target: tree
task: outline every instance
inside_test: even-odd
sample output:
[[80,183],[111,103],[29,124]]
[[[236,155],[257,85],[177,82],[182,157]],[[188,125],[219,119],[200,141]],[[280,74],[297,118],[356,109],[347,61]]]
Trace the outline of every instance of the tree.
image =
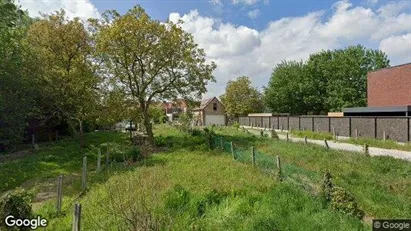
[[324,114],[331,111],[340,111],[346,107],[357,107],[366,106],[367,98],[367,72],[377,70],[389,66],[389,61],[384,53],[378,50],[367,49],[360,45],[356,46],[351,46],[344,49],[323,51],[315,54],[311,54],[307,62],[283,62],[277,65],[273,72],[268,86],[265,90],[265,102],[274,112],[286,112],[297,115],[306,114]]
[[304,75],[305,71],[304,69],[305,67],[302,62],[290,61],[284,61],[277,65],[274,70],[269,81],[268,86],[264,88],[264,100],[266,105],[274,111],[272,112],[283,113],[287,112],[293,115],[303,114],[307,114],[309,110],[306,102],[304,99],[305,94],[305,90],[307,87],[304,83],[305,79]]
[[23,42],[24,36],[31,21],[27,14],[17,7],[12,1],[6,0],[0,0],[0,64],[0,149],[11,149],[23,140],[27,120],[34,111],[36,90],[34,81],[30,77],[29,73],[26,66],[25,48]]
[[90,36],[83,24],[78,18],[71,20],[67,19],[63,10],[50,15],[44,15],[43,19],[36,22],[29,28],[27,41],[31,49],[31,56],[36,62],[40,69],[35,76],[41,82],[43,94],[51,103],[51,110],[53,115],[57,114],[63,117],[67,122],[75,135],[79,137],[81,146],[84,147],[83,130],[83,124],[86,119],[94,117],[96,106],[99,102],[99,97],[98,89],[101,79],[96,75],[95,62],[92,57],[93,53],[93,44]]
[[233,81],[229,81],[226,86],[225,94],[221,95],[220,98],[228,114],[235,117],[247,115],[248,113],[257,112],[263,112],[264,106],[262,100],[262,96],[260,92],[255,88],[251,86],[251,82],[248,77],[242,76]]
[[105,66],[116,81],[117,86],[122,87],[128,98],[137,102],[135,106],[141,110],[143,118],[143,123],[146,129],[149,143],[154,144],[149,108],[152,102],[167,99],[172,99],[182,96],[189,98],[199,98],[201,94],[206,92],[207,81],[215,81],[212,72],[216,67],[214,63],[206,64],[204,51],[198,48],[191,35],[183,31],[179,25],[171,22],[162,23],[150,18],[140,6],[136,6],[125,14],[121,15],[115,11],[105,12],[103,20],[94,21],[94,27],[97,34],[97,49],[103,61]]

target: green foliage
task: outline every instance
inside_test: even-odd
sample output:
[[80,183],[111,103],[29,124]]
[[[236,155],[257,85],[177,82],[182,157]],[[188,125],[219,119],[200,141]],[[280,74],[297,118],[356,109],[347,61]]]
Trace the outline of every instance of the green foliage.
[[232,127],[237,128],[235,129],[239,129],[240,125],[239,122],[235,121],[232,125]]
[[173,187],[173,189],[167,192],[165,198],[165,207],[166,209],[175,213],[179,213],[184,212],[187,208],[187,206],[190,201],[190,193],[180,185],[178,184]]
[[384,140],[369,138],[364,137],[360,137],[356,138],[350,137],[348,140],[344,141],[349,143],[362,145],[367,144],[371,147],[376,147],[388,149],[395,149],[400,150],[411,151],[411,143],[401,144],[393,140],[388,139],[384,141]]
[[134,146],[128,146],[117,143],[112,142],[109,142],[101,144],[101,147],[104,147],[107,152],[108,154],[109,152],[109,158],[114,161],[117,162],[134,161],[132,162],[138,161],[143,159],[143,157],[141,151],[138,147]]
[[326,132],[315,132],[307,130],[293,130],[292,129],[291,134],[298,137],[306,137],[310,139],[315,139],[322,140],[326,139],[327,140],[332,140],[333,138],[333,134]]
[[322,195],[323,196],[325,201],[327,202],[331,202],[332,196],[331,198],[331,194],[333,191],[333,187],[334,189],[331,179],[332,181],[332,177],[331,174],[329,170],[327,170],[324,174],[323,180],[321,185],[321,189]]
[[279,140],[279,137],[277,133],[273,128],[271,131],[271,138],[274,139]]
[[255,88],[251,86],[251,82],[249,78],[245,76],[241,76],[235,80],[231,80],[227,83],[226,87],[225,92],[220,98],[224,106],[227,113],[232,116],[236,117],[246,115],[253,112],[263,112],[264,106],[262,100],[262,94]]
[[134,98],[138,100],[134,105],[141,111],[143,120],[146,128],[149,142],[154,143],[152,129],[149,122],[153,119],[150,115],[150,106],[154,100],[174,99],[183,94],[188,98],[193,98],[206,92],[207,81],[215,81],[212,72],[216,67],[215,63],[207,64],[204,51],[195,43],[192,35],[182,30],[179,24],[175,24],[170,21],[164,23],[150,18],[143,8],[137,5],[122,15],[115,11],[109,11],[104,14],[102,20],[95,20],[91,22],[96,33],[96,43],[97,53],[103,62],[107,72],[112,74],[115,80],[113,84],[120,82],[117,86],[122,86],[124,91],[128,93],[128,98]]
[[346,190],[342,188],[338,187],[334,187],[331,193],[331,207],[336,210],[346,215],[352,216],[361,219],[364,217],[364,212],[359,208],[358,207],[357,203],[352,195]]
[[168,121],[168,117],[165,115],[161,115],[159,118],[159,123],[166,123]]
[[384,68],[389,66],[389,61],[387,57],[382,51],[369,49],[359,45],[331,51],[329,50],[311,54],[307,62],[284,61],[276,66],[272,74],[268,85],[265,89],[265,94],[264,98],[267,105],[273,112],[287,112],[293,115],[316,114],[324,114],[330,111],[341,111],[341,108],[366,106],[366,102],[367,72]]
[[[0,226],[6,229],[8,228],[4,222],[4,218],[12,214],[16,218],[31,218],[33,214],[31,204],[31,199],[33,195],[30,194],[26,191],[20,188],[12,192],[8,193],[5,197],[1,199],[0,204],[0,217],[2,218],[0,221]],[[29,228],[26,229],[29,230]]]

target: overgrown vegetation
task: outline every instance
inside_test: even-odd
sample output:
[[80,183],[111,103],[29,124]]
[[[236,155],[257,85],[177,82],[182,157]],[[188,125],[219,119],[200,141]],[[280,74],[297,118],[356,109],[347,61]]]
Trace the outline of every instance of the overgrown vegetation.
[[324,140],[324,139],[328,140],[332,140],[333,138],[333,134],[326,132],[315,132],[307,130],[298,130],[292,129],[290,133],[295,136],[304,138],[305,137],[306,137],[310,139],[317,139]]
[[355,138],[350,137],[347,141],[343,141],[349,143],[362,145],[366,143],[367,144],[371,147],[375,147],[389,149],[396,149],[400,150],[411,151],[411,143],[401,144],[393,140],[388,139],[386,140],[377,139],[361,137]]
[[288,169],[292,173],[299,174],[305,184],[312,184],[317,185],[319,191],[322,177],[322,173],[329,168],[334,180],[334,184],[347,190],[354,196],[358,205],[365,213],[367,217],[387,217],[392,218],[411,217],[411,212],[410,208],[411,204],[411,181],[408,176],[411,174],[411,165],[406,161],[384,156],[373,157],[371,158],[351,152],[331,150],[315,145],[307,145],[300,143],[295,143],[263,138],[230,128],[216,130],[218,135],[223,135],[224,139],[232,141],[239,147],[249,150],[250,146],[254,146],[257,151],[271,155],[279,155],[284,162],[298,166],[298,169]]

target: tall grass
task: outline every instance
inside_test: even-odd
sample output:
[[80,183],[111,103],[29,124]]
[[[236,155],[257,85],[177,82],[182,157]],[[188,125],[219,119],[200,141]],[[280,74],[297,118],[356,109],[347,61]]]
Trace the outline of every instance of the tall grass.
[[[264,138],[254,139],[250,138],[242,144],[249,147],[254,145],[258,151],[270,155],[279,155],[284,162],[292,164],[313,174],[310,178],[318,181],[326,169],[330,169],[336,184],[347,189],[353,194],[368,217],[385,218],[396,218],[411,217],[411,164],[406,161],[384,156],[372,157],[367,157],[358,153],[331,150],[315,145],[307,145],[300,143],[294,143]],[[228,140],[230,139],[235,140],[248,134],[234,129],[228,128],[218,132]],[[307,174],[303,172],[302,176]]]
[[[264,174],[252,166],[235,162],[228,156],[217,153],[188,150],[157,154],[149,158],[144,165],[131,172],[115,175],[107,182],[95,187],[84,197],[80,201],[83,207],[82,227],[86,230],[136,230],[145,228],[156,230],[186,230],[190,229],[201,230],[360,230],[365,229],[361,221],[341,215],[323,206],[320,200],[308,194],[298,187],[288,183],[277,183],[271,176]],[[66,216],[51,220],[48,229],[53,230],[65,230],[70,229],[71,215],[71,207],[66,212]],[[47,206],[38,212],[47,215]]]

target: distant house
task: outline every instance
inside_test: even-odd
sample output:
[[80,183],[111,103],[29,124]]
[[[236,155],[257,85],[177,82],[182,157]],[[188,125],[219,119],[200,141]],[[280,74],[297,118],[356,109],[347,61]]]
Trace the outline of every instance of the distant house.
[[202,100],[199,107],[194,109],[193,110],[193,116],[195,124],[199,126],[216,125],[226,125],[226,114],[225,109],[222,103],[215,97],[212,98],[203,100]]
[[163,102],[162,105],[163,109],[164,109],[169,121],[172,121],[178,119],[180,114],[182,113],[186,113],[187,111],[187,103],[185,100],[181,99],[177,99],[176,101],[172,102]]

